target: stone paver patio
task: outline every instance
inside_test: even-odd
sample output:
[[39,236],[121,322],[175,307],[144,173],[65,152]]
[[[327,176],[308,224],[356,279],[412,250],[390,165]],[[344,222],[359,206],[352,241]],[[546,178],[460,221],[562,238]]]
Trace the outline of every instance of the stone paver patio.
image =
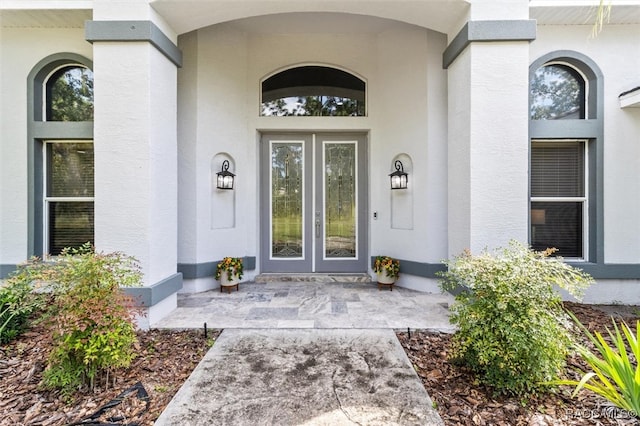
[[154,328],[202,328],[205,322],[209,328],[306,328],[329,329],[404,329],[408,328],[452,332],[453,328],[448,321],[448,306],[453,300],[452,295],[424,293],[395,286],[393,291],[378,289],[375,283],[278,282],[258,283],[240,283],[239,290],[229,293],[214,290],[200,293],[178,295],[178,308],[160,322],[154,324]]

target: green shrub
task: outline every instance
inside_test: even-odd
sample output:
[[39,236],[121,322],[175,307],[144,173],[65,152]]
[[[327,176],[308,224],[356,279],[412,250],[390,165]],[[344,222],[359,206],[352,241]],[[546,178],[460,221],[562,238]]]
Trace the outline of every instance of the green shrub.
[[593,352],[584,345],[576,344],[577,349],[581,356],[587,363],[592,371],[584,374],[581,381],[567,380],[560,380],[553,382],[557,384],[572,385],[576,386],[573,396],[583,387],[605,398],[613,404],[637,417],[640,416],[640,321],[636,322],[636,333],[623,321],[620,328],[613,319],[614,333],[607,328],[607,332],[612,343],[611,347],[600,332],[595,331],[595,336],[572,315],[574,320],[582,331],[593,344],[597,352]]
[[55,283],[54,292],[54,305],[57,310],[55,318],[56,330],[53,336],[57,346],[50,356],[48,369],[44,376],[44,385],[69,389],[80,384],[72,381],[68,383],[56,379],[60,377],[76,377],[71,370],[83,372],[80,377],[82,383],[88,383],[92,388],[99,373],[104,373],[106,378],[119,368],[128,366],[135,355],[134,346],[136,341],[133,304],[131,299],[122,292],[121,286],[139,285],[142,277],[135,260],[120,253],[101,254],[95,252],[89,244],[77,249],[68,249],[63,252],[53,268],[51,280]]
[[538,252],[512,240],[508,248],[500,249],[493,254],[486,251],[476,256],[466,252],[447,263],[448,271],[442,274],[442,289],[459,292],[451,309],[451,322],[459,327],[453,338],[451,359],[471,369],[480,382],[493,388],[494,393],[523,396],[539,391],[544,383],[556,378],[563,367],[572,340],[567,328],[569,321],[562,308],[560,296],[554,287],[563,288],[576,297],[581,297],[581,292],[593,282],[592,278],[581,271],[571,267],[558,258],[549,257],[553,250]]
[[49,356],[48,365],[43,375],[43,383],[45,387],[61,389],[68,395],[85,383],[94,387],[96,378],[103,374],[106,379],[119,368],[128,366],[135,355],[134,346],[136,340],[133,301],[121,291],[121,286],[139,285],[142,276],[135,260],[121,253],[97,254],[89,243],[78,249],[66,249],[53,261],[47,263],[34,258],[25,268],[25,274],[33,281],[46,283],[53,298],[48,314],[54,326],[54,348]]
[[24,266],[19,266],[18,270],[7,279],[5,283],[0,284],[0,344],[7,343],[20,335],[27,327],[28,321],[32,314],[43,307],[44,303],[44,295],[36,293],[32,285],[30,275]]

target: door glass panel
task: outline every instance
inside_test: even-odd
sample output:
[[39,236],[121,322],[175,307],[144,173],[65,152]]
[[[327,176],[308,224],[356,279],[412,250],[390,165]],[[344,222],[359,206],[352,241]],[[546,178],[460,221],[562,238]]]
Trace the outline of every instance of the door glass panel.
[[303,258],[303,202],[304,198],[303,189],[304,185],[303,178],[303,142],[272,142],[271,148],[271,258]]
[[324,242],[324,258],[348,258],[352,259],[356,257],[357,228],[356,223],[357,201],[356,192],[356,146],[354,142],[325,142],[323,155],[324,185],[324,221],[325,225]]

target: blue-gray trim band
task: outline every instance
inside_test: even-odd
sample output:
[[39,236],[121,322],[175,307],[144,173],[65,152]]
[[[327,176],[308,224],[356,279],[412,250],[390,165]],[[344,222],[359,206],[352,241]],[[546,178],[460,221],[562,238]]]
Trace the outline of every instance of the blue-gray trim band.
[[[425,263],[400,259],[399,259],[401,266],[401,274],[411,275],[426,278],[439,278],[438,273],[446,271],[447,269],[446,265],[439,263]],[[373,267],[375,261],[375,257],[371,256],[371,266]]]
[[150,286],[138,287],[126,287],[122,288],[125,293],[131,296],[135,299],[134,304],[138,306],[150,307],[159,303],[166,298],[182,289],[183,283],[183,277],[181,273],[176,273],[157,283]]
[[489,20],[485,21],[468,21],[445,50],[443,54],[443,68],[447,69],[464,50],[473,42],[519,41],[531,41],[536,39],[536,20]]
[[640,279],[640,264],[601,264],[577,262],[566,262],[570,265],[576,268],[581,269],[596,279]]
[[[215,261],[211,262],[200,263],[194,264],[178,263],[177,270],[182,273],[183,277],[186,279],[193,279],[211,277],[215,276],[216,271],[216,267],[219,261]],[[256,266],[256,256],[245,256],[243,259],[244,270],[255,270]]]
[[9,264],[0,264],[0,279],[2,279],[6,278],[13,272],[17,269],[17,265]]
[[151,21],[85,21],[85,39],[91,43],[98,42],[115,42],[146,41],[152,44],[153,46],[178,67],[182,67],[182,53],[178,47]]
[[[588,262],[566,262],[571,266],[583,270],[589,274],[595,279],[633,279],[640,280],[640,264],[599,264]],[[438,273],[446,271],[447,269],[446,265],[442,263],[424,263],[400,259],[401,273],[426,278],[439,278]],[[372,267],[376,257],[372,256],[371,261]]]

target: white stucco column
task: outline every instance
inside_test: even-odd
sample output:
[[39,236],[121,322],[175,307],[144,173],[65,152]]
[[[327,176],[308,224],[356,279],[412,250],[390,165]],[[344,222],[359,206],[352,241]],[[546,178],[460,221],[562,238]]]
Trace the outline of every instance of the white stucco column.
[[444,64],[448,69],[449,106],[448,175],[449,206],[448,210],[449,244],[449,256],[458,254],[466,248],[476,251],[505,245],[512,238],[526,243],[528,235],[528,88],[529,41],[535,37],[535,22],[528,20],[528,2],[524,0],[512,1],[476,1],[472,3],[468,21],[455,38],[451,38],[444,56]]
[[[95,120],[94,125],[95,165],[95,238],[97,249],[104,251],[121,251],[138,259],[142,267],[145,286],[154,287],[160,285],[165,289],[159,293],[147,294],[145,304],[157,304],[160,300],[169,299],[165,311],[175,307],[175,290],[181,286],[181,276],[176,273],[177,265],[177,132],[176,127],[177,67],[182,59],[173,41],[154,22],[154,15],[146,2],[111,2],[98,0],[94,13],[94,20],[86,24],[86,39],[93,43]],[[156,318],[150,313],[149,322],[153,323]]]

